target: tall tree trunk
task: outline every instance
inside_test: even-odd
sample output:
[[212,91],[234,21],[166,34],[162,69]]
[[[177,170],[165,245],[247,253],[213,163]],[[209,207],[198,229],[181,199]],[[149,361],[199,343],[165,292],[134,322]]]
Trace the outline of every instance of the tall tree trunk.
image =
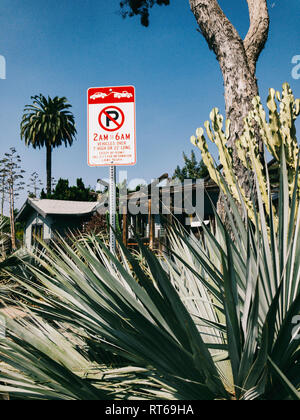
[[52,191],[52,146],[47,144],[47,152],[46,163],[47,181],[47,195],[50,195]]
[[1,218],[3,218],[4,214],[4,203],[5,199],[4,184],[2,187],[3,189],[1,193]]
[[14,188],[12,184],[10,187],[10,194],[9,192],[10,200],[9,198],[10,204],[10,221],[11,239],[12,249],[15,250],[16,250],[16,244],[15,229],[14,210]]
[[[192,11],[197,21],[201,32],[205,38],[209,46],[215,53],[220,65],[224,81],[226,116],[231,121],[230,136],[228,144],[233,150],[234,169],[237,176],[245,190],[247,196],[250,196],[251,186],[251,181],[249,181],[249,175],[238,158],[235,147],[235,142],[243,132],[243,120],[250,110],[252,105],[252,99],[258,95],[258,89],[256,75],[256,64],[268,38],[269,26],[269,17],[267,4],[267,0],[247,0],[249,9],[250,23],[250,27],[245,40],[242,40],[236,29],[228,19],[220,7],[217,0],[189,0]],[[219,205],[219,213],[224,221],[224,209],[222,205]],[[257,141],[261,149],[261,141],[258,135]]]
[[[3,188],[1,194],[1,222],[2,222],[4,214],[4,194],[5,194],[4,190],[5,186],[4,188],[4,183],[3,181],[3,185],[0,187]],[[2,254],[4,257],[5,253],[5,246],[3,241],[2,248]],[[1,234],[2,236],[3,232],[1,229]]]

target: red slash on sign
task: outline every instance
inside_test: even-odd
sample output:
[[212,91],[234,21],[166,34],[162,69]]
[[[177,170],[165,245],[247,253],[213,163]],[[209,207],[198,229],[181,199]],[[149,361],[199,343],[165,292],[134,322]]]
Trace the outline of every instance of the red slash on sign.
[[119,108],[115,106],[108,106],[101,111],[99,115],[98,122],[103,130],[111,132],[119,130],[123,125],[125,121],[125,117],[123,111]]

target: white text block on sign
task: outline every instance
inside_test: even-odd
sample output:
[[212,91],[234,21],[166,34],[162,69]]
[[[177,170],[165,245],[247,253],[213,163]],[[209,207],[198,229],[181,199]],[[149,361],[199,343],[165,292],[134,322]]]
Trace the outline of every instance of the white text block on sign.
[[90,88],[88,91],[88,164],[91,166],[124,166],[136,164],[136,145],[135,112],[135,88],[132,86],[123,86],[119,87],[110,87]]

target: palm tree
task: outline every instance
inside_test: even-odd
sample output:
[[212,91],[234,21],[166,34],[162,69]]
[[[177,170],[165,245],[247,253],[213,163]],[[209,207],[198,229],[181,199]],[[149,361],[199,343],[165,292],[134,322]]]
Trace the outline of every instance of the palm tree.
[[32,145],[34,149],[37,148],[46,147],[47,153],[46,172],[47,170],[47,194],[51,194],[51,185],[52,149],[63,144],[71,146],[77,132],[75,126],[75,122],[73,114],[69,111],[70,105],[65,97],[60,98],[56,96],[53,99],[48,96],[47,98],[41,94],[36,96],[32,96],[33,103],[25,106],[24,113],[21,124],[21,138],[24,139],[27,146]]

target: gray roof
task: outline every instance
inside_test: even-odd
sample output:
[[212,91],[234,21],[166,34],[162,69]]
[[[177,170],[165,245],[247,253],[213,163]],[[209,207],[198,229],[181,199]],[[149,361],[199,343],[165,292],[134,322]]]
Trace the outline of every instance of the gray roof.
[[32,208],[44,217],[47,217],[47,215],[70,215],[79,216],[86,215],[92,213],[97,210],[97,206],[99,205],[99,202],[81,202],[73,201],[55,200],[43,199],[45,200],[33,199],[28,198],[25,204],[24,204],[17,217],[20,221],[27,212],[29,208]]

